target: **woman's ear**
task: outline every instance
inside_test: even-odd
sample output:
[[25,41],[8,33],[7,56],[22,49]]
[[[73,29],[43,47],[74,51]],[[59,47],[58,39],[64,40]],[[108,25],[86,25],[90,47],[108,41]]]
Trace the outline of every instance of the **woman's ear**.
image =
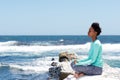
[[95,31],[96,36],[97,36],[97,32]]

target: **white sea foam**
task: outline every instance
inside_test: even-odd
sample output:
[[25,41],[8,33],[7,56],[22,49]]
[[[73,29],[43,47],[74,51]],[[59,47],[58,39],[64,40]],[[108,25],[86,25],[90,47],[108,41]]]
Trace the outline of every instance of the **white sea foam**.
[[[120,56],[113,56],[107,55],[103,55],[103,59],[112,60],[120,60]],[[79,58],[87,58],[87,55],[80,55]]]
[[[73,50],[77,52],[88,52],[88,51],[90,47],[90,43],[83,44],[77,45],[62,45],[50,46],[46,46],[32,45],[30,46],[26,45],[18,46],[14,45],[14,46],[12,44],[15,44],[17,42],[15,41],[11,41],[13,42],[0,43],[0,52],[40,52],[49,51],[53,51],[58,50],[56,51],[63,50]],[[103,52],[120,52],[120,44],[103,44]],[[12,45],[13,46],[9,46],[11,45]]]
[[[18,63],[14,64],[16,63],[12,64],[13,63],[5,64],[1,64],[1,66],[8,66],[12,69],[17,69],[25,71],[30,71],[34,73],[44,74],[43,75],[42,77],[41,75],[35,78],[40,78],[38,79],[42,78],[43,80],[47,79],[46,78],[47,73],[44,72],[48,72],[48,70],[50,67],[52,57],[46,57],[42,59],[37,59],[33,61],[28,63],[24,63],[24,61],[22,64]],[[119,77],[120,72],[120,68],[113,68],[106,64],[104,64],[104,71],[102,75],[100,76],[92,76],[94,77],[88,76],[83,77],[85,78],[80,78],[80,80],[88,80],[86,79],[95,80],[108,80],[106,79],[110,80],[108,79],[113,80],[119,80],[120,76]],[[54,57],[56,62],[58,61],[58,57]],[[81,57],[85,57],[87,56],[83,56]]]
[[85,46],[79,45],[62,45],[58,46],[0,46],[0,52],[42,52],[47,51],[51,51],[55,50],[53,51],[58,50],[67,50],[65,49],[70,50],[72,50],[70,49],[75,50],[81,50],[82,47],[84,51],[84,49],[88,48],[87,47],[85,48]]
[[15,41],[8,41],[6,42],[0,42],[0,46],[11,46],[19,42]]
[[104,55],[103,58],[109,60],[120,60],[120,56],[114,56]]
[[45,72],[48,71],[49,67],[47,66],[26,66],[14,65],[10,65],[11,68],[15,68],[20,69],[26,71],[41,72]]
[[[44,63],[43,61],[39,61],[41,60],[39,59],[31,63],[33,65],[22,65],[24,66],[12,64],[9,65],[11,69],[12,68],[16,68],[21,70],[21,69],[25,71],[31,71],[37,73],[49,72],[48,71],[48,70],[50,67],[51,61],[50,60],[50,56],[49,58],[45,58],[45,59]],[[119,80],[120,76],[119,77],[120,72],[120,68],[113,68],[106,64],[104,64],[104,69],[103,67],[104,71],[103,69],[103,74],[99,76],[91,76],[93,77],[89,76],[86,76],[82,78],[78,79],[81,80],[86,80],[88,79],[93,80],[97,80],[95,79],[100,80],[108,80],[106,79],[115,80]],[[43,75],[42,78],[45,79],[46,79],[46,77],[47,73]],[[38,76],[39,78],[41,77],[39,76]]]
[[103,44],[103,51],[108,52],[120,52],[120,44]]
[[11,63],[6,64],[2,63],[0,65],[0,67],[8,66],[9,67],[12,69],[13,67],[13,69],[17,69],[25,71],[39,72],[44,72],[48,71],[49,68],[51,63],[50,61],[40,61],[36,62],[37,61],[34,62],[30,63],[32,62],[28,63],[23,63],[25,62],[21,63],[17,63],[19,64],[15,63],[17,64],[13,63],[15,64]]
[[[16,41],[9,41],[7,42],[0,42],[0,56],[4,56],[8,55],[12,56],[16,55],[20,56],[18,55],[29,56],[38,55],[44,52],[47,52],[47,55],[48,53],[49,55],[48,51],[49,52],[53,52],[70,51],[68,50],[80,53],[84,52],[86,53],[88,52],[90,47],[90,43],[75,45],[56,45],[52,46],[52,45],[47,46],[33,45],[24,45],[18,46],[20,45],[14,45],[19,43]],[[0,67],[3,66],[9,66],[11,68],[19,69],[25,71],[32,71],[36,73],[39,72],[37,73],[42,73],[48,71],[48,67],[49,69],[51,62],[51,58],[53,57],[46,57],[42,58],[41,60],[41,58],[34,60],[31,62],[24,63],[26,62],[20,63],[13,63],[13,64],[8,62],[8,64],[4,63],[0,63]],[[113,77],[115,80],[119,80],[117,78],[120,77],[119,75],[120,69],[118,68],[105,67],[106,71],[105,73],[104,71],[104,76],[100,77],[101,80],[104,80],[104,78],[109,79],[110,79],[109,76],[111,73],[111,80]],[[119,54],[120,50],[120,46],[119,42],[118,44],[114,44],[108,43],[110,44],[103,44],[103,52],[106,53],[112,53]],[[120,60],[120,56],[103,55],[103,58],[109,60]],[[42,76],[44,80],[46,79],[46,74]],[[87,56],[85,55],[80,56],[84,58]],[[55,57],[56,62],[58,59],[58,57]],[[92,79],[95,80],[98,78],[96,77],[94,78]],[[116,76],[118,77],[116,78],[115,78]],[[107,66],[106,64],[105,66]]]
[[[43,58],[40,58],[29,62],[15,63],[0,63],[0,67],[4,66],[8,66],[8,67],[22,70],[27,71],[40,72],[46,72],[47,70],[47,73],[49,68],[50,68],[52,61],[50,60],[54,57],[47,57]],[[55,59],[55,62],[58,62],[58,57],[53,58]]]

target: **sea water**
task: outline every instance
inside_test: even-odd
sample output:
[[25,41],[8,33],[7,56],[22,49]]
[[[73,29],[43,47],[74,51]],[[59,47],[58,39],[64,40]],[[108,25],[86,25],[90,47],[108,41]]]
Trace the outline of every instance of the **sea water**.
[[[91,39],[87,36],[75,36],[71,35],[61,36],[57,35],[55,36],[0,36],[0,80],[47,80],[48,74],[48,70],[50,66],[52,57],[53,59],[54,57],[57,62],[58,60],[58,56],[61,51],[70,51],[75,52],[79,56],[86,57],[89,50],[90,46]],[[120,69],[120,37],[119,35],[117,36],[102,36],[98,37],[102,43],[103,49],[103,58],[105,63],[116,69]]]

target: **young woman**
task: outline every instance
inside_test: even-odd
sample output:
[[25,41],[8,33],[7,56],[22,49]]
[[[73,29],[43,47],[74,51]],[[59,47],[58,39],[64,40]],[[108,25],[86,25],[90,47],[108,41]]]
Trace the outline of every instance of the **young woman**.
[[91,37],[92,41],[88,55],[88,58],[81,60],[74,60],[71,64],[72,69],[75,71],[74,77],[75,76],[77,78],[81,77],[79,76],[88,75],[101,75],[102,73],[103,62],[102,59],[102,47],[101,43],[97,38],[98,34],[99,36],[101,32],[101,29],[99,25],[99,23],[92,23],[92,24],[88,32],[88,36]]

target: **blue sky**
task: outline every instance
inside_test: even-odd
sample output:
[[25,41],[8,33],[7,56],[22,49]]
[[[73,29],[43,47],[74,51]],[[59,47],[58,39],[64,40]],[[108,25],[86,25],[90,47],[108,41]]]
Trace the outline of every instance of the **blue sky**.
[[120,35],[120,0],[0,0],[0,35],[87,35],[88,30],[92,22],[99,22],[102,29],[102,35]]

